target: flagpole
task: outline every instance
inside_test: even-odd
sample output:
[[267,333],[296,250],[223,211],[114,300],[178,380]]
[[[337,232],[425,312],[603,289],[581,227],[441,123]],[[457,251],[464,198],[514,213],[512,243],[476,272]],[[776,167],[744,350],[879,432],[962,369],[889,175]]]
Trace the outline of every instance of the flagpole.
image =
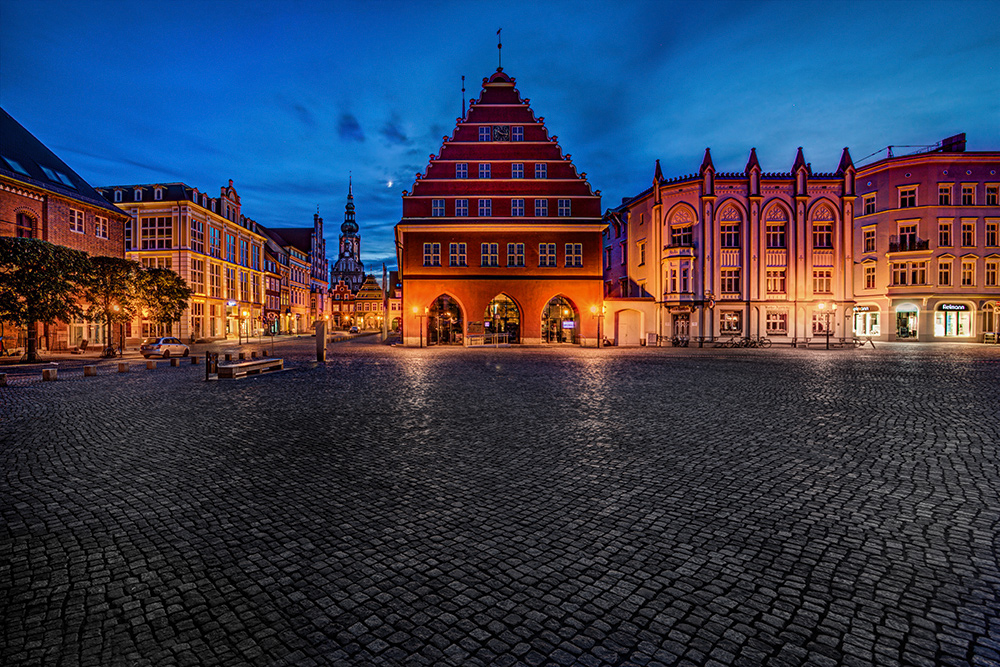
[[497,30],[498,42],[498,71],[502,69],[502,53],[501,32],[502,28]]

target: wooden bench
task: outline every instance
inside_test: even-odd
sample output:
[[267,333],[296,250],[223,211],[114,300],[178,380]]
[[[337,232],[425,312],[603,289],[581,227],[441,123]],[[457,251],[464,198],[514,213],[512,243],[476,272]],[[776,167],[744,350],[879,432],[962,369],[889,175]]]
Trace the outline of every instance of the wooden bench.
[[266,359],[253,360],[218,366],[218,378],[223,378],[236,379],[251,375],[280,370],[283,370],[283,359],[277,358],[268,358]]

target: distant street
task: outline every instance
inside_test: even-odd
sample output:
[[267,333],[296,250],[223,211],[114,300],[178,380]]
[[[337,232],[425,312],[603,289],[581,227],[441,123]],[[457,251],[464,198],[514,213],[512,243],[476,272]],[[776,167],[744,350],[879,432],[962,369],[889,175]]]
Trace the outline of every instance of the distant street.
[[42,382],[40,367],[0,367],[11,383],[0,391],[0,665],[214,665],[819,665],[1000,665],[1000,346],[882,344],[876,350],[639,348],[409,349],[381,346],[374,335],[331,345],[326,364],[314,363],[315,338],[283,339],[276,344],[287,370],[261,377],[204,382],[204,365],[161,363],[151,372],[140,357],[127,375],[100,361],[97,376],[84,378],[80,361],[64,359],[56,382]]

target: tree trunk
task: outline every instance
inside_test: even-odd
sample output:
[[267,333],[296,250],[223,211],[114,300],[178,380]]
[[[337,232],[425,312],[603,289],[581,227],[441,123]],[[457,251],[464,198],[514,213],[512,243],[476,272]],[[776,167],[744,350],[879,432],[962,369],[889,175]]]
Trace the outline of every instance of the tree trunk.
[[37,323],[34,321],[29,321],[27,329],[27,348],[26,361],[29,363],[35,363],[41,361],[37,354],[37,346],[36,342],[37,332]]

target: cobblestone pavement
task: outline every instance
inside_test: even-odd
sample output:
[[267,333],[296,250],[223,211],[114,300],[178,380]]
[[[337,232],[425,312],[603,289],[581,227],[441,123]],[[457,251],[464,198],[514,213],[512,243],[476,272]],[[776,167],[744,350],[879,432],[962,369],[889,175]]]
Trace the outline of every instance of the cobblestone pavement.
[[56,383],[19,376],[0,392],[0,663],[7,665],[996,665],[1000,664],[1000,465],[1000,349],[972,345],[882,345],[878,350],[518,349],[407,349],[382,347],[369,338],[333,346],[327,364],[309,363],[312,338],[278,349],[289,361],[287,371],[239,381],[204,382],[203,365],[117,373],[106,363],[95,379],[67,371]]

